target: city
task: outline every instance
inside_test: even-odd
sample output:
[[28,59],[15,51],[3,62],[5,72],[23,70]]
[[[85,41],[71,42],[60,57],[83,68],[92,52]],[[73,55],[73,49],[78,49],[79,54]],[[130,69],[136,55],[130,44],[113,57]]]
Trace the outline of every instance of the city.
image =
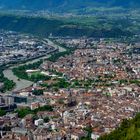
[[[13,68],[13,72],[17,77],[19,84],[21,79],[32,81],[32,83],[29,87],[15,91],[15,90],[9,94],[1,95],[1,109],[7,112],[0,112],[5,114],[1,119],[2,132],[1,135],[4,139],[11,138],[17,139],[23,137],[27,139],[31,138],[36,140],[51,139],[72,139],[76,140],[86,136],[88,132],[85,128],[92,128],[91,139],[98,139],[100,136],[110,132],[119,126],[123,119],[132,119],[140,109],[139,101],[140,103],[140,80],[139,82],[140,74],[140,60],[139,62],[140,54],[138,44],[132,45],[128,45],[124,43],[110,42],[109,43],[103,39],[85,38],[74,39],[70,38],[54,39],[51,40],[58,45],[63,47],[67,50],[71,49],[73,50],[71,54],[66,54],[56,59],[50,57],[30,64],[21,65]],[[5,134],[5,129],[9,130]],[[54,50],[53,46],[51,50]]]
[[140,140],[140,4],[139,0],[60,0],[0,0],[0,140]]

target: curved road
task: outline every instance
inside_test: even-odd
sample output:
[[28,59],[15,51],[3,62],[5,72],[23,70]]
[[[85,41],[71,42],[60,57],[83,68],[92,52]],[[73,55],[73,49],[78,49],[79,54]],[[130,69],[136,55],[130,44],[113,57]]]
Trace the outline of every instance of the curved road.
[[[21,90],[30,86],[34,83],[33,82],[25,80],[22,79],[18,80],[18,77],[13,74],[12,69],[14,67],[19,67],[17,66],[22,65],[36,62],[40,60],[40,59],[44,59],[49,57],[52,55],[48,55],[48,56],[43,57],[32,60],[23,64],[20,64],[16,66],[13,66],[3,71],[5,78],[6,76],[9,80],[13,80],[16,84],[15,88],[11,91],[16,91]],[[49,43],[47,44],[56,48],[59,48],[59,52],[63,52],[67,50],[55,44],[51,41],[48,39],[44,39]],[[8,91],[7,93],[9,93]]]

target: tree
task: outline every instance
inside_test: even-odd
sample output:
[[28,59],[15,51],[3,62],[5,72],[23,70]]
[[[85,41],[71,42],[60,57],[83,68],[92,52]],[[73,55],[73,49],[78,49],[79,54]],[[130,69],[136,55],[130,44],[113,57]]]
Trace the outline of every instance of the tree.
[[35,90],[31,93],[34,95],[38,96],[43,95],[43,90]]
[[44,119],[44,122],[47,123],[50,121],[49,117],[46,116]]
[[2,116],[6,115],[6,111],[0,109],[0,116]]

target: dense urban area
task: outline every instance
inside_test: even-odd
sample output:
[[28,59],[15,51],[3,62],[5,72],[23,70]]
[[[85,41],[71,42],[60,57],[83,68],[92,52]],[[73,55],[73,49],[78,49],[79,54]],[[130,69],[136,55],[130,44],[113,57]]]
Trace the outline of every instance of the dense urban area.
[[[140,52],[139,43],[128,44],[117,41],[116,40],[100,38],[99,39],[82,37],[80,38],[73,38],[69,37],[63,38],[53,37],[41,39],[30,35],[9,31],[2,30],[0,34],[0,47],[1,51],[0,60],[1,68],[0,91],[0,127],[1,133],[0,137],[4,140],[8,139],[21,140],[31,139],[36,140],[56,140],[60,139],[89,140],[105,139],[113,140],[107,134],[111,133],[112,137],[118,134],[113,131],[117,128],[123,129],[126,125],[128,128],[128,124],[127,120],[131,120],[136,116],[140,109],[140,79]],[[7,69],[11,72],[7,74]],[[13,76],[9,76],[9,74],[13,74]],[[124,123],[124,126],[119,124]],[[131,121],[129,124],[133,124]]]

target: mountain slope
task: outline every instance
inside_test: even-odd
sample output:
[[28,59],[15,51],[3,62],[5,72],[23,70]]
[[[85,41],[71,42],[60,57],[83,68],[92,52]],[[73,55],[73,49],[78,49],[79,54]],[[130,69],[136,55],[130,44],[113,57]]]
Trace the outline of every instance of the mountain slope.
[[140,140],[140,113],[138,113],[134,119],[130,120],[124,120],[120,126],[120,127],[115,130],[109,134],[101,137],[97,140]]
[[70,11],[76,9],[86,8],[90,7],[90,8],[102,6],[100,7],[110,7],[115,6],[113,7],[119,6],[129,8],[139,8],[140,6],[140,1],[138,0],[104,0],[0,0],[0,7],[3,9],[19,9],[36,10],[41,10],[58,11]]

